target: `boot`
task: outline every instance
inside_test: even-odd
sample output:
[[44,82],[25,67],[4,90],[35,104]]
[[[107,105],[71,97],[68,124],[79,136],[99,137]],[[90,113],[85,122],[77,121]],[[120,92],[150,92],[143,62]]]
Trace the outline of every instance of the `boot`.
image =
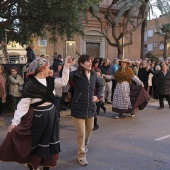
[[93,130],[97,130],[99,127],[99,125],[97,123],[97,118],[94,118],[94,126]]
[[105,114],[106,110],[106,107],[105,107],[103,102],[100,102],[100,106],[104,112]]

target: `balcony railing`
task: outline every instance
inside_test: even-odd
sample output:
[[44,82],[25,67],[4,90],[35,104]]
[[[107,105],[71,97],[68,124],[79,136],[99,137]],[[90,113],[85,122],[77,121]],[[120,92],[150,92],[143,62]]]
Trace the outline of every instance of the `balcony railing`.
[[0,64],[26,64],[27,62],[27,57],[25,56],[9,56],[7,60],[6,56],[5,58],[4,55],[0,55]]

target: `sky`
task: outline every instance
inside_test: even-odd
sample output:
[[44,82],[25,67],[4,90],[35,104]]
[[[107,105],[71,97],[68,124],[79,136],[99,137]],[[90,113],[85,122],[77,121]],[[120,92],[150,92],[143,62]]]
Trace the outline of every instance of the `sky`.
[[[153,15],[151,14],[151,19],[153,19],[157,17],[158,18],[161,15],[161,12],[157,9],[156,8],[154,10],[155,15]],[[156,15],[156,16],[155,16]]]
[[[153,11],[155,15],[151,15],[151,19],[153,19],[160,16],[161,14],[160,10],[158,8],[155,7],[155,8],[153,8]],[[156,0],[151,0],[151,2],[150,3],[152,3],[153,5]],[[170,1],[170,0],[169,1]],[[156,15],[156,16],[155,16]]]

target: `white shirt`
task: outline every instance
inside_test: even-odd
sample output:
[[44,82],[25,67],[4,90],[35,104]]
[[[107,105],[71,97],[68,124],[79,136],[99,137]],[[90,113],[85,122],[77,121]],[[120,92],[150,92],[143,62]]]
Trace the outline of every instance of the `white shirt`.
[[86,75],[88,79],[89,81],[90,79],[90,74],[91,76],[90,70],[87,74],[86,72]]
[[[21,118],[28,112],[30,105],[31,104],[36,103],[42,100],[43,99],[33,98],[35,99],[29,98],[22,98],[18,104],[17,107],[17,109],[14,114],[14,118],[12,120],[12,124],[16,126],[21,123]],[[69,78],[69,68],[65,67],[64,68],[62,74],[62,78],[55,78],[54,83],[55,88],[53,89],[65,86],[68,82]],[[47,86],[46,78],[41,79],[37,78],[36,79],[45,86]],[[46,106],[52,103],[46,102],[39,106]],[[55,90],[53,92],[55,95]]]

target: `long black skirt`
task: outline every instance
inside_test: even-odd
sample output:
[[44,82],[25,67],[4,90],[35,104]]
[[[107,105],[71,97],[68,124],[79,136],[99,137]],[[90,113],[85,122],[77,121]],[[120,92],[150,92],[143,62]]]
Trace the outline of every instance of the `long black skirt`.
[[54,106],[55,105],[51,105],[47,106],[39,107],[34,108],[32,124],[32,140],[33,154],[38,154],[38,156],[44,158],[49,156],[60,152],[59,131],[59,124],[58,115]]

